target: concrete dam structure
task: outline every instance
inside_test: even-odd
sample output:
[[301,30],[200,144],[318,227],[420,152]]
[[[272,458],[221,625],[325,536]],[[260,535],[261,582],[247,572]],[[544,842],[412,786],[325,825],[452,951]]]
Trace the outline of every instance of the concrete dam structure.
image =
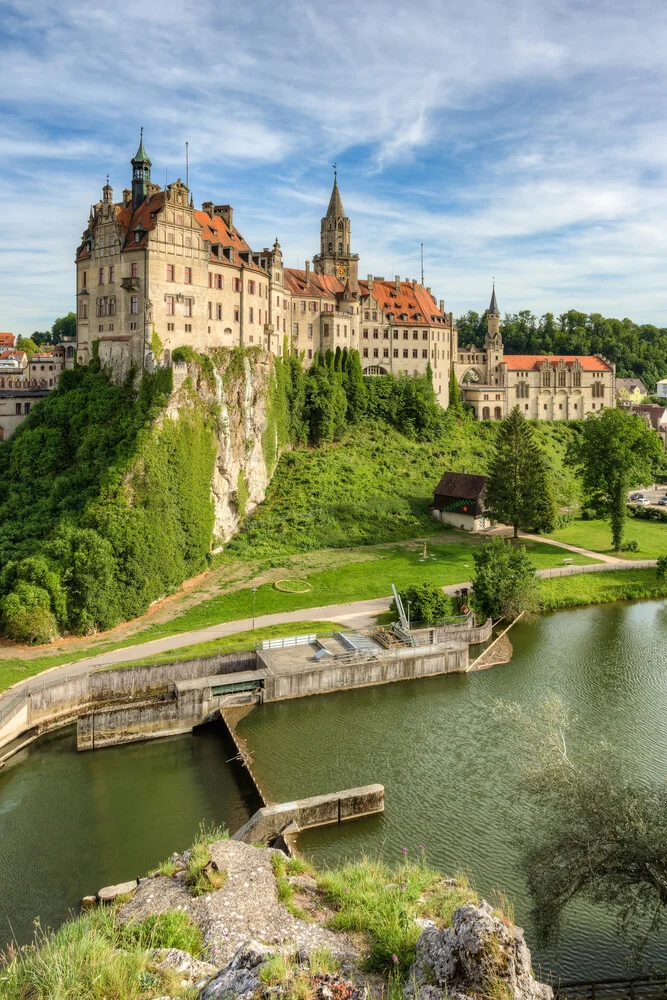
[[488,641],[492,630],[491,620],[478,627],[471,616],[448,625],[407,631],[395,625],[392,629],[377,628],[366,632],[337,632],[323,636],[309,635],[266,641],[256,650],[120,668],[104,668],[31,692],[18,707],[7,736],[16,739],[28,732],[36,735],[77,721],[77,748],[82,751],[184,733],[223,714],[225,709],[458,672],[469,670],[469,645]]

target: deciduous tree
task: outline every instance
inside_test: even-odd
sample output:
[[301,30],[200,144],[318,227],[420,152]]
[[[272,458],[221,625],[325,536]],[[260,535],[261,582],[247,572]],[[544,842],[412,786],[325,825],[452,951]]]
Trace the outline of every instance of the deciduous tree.
[[513,618],[521,612],[532,611],[537,607],[537,585],[534,567],[523,545],[517,545],[508,540],[497,536],[472,550],[475,569],[473,581],[472,605],[478,614],[496,619],[502,617]]
[[588,416],[583,426],[583,433],[570,447],[570,460],[580,468],[586,500],[586,506],[595,511],[596,515],[609,521],[614,550],[618,551],[622,545],[627,512],[628,491],[635,483],[652,481],[656,469],[665,456],[659,437],[641,417],[616,408],[605,408],[600,414]]

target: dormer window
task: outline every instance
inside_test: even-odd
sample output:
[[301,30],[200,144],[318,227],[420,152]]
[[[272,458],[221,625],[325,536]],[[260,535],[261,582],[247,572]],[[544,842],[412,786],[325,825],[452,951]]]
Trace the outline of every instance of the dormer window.
[[141,239],[141,234],[137,232],[136,231],[134,235],[134,240],[135,244],[139,243]]

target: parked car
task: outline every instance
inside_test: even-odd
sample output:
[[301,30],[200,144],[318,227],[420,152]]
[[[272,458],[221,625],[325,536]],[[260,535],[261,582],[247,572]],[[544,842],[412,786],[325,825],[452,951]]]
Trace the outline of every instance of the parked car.
[[647,506],[651,505],[651,501],[642,496],[643,497],[638,497],[634,502],[639,506]]
[[659,499],[658,498],[657,504],[663,506],[667,506],[667,496],[664,496]]
[[636,501],[642,499],[644,499],[644,494],[642,493],[632,493],[629,497],[630,501]]

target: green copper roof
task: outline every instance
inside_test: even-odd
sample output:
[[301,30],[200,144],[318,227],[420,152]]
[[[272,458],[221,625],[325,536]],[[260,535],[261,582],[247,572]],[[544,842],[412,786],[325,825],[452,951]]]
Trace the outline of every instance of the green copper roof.
[[135,163],[147,163],[150,167],[151,162],[144,148],[143,143],[143,129],[142,127],[140,137],[140,144],[137,152],[132,162]]

